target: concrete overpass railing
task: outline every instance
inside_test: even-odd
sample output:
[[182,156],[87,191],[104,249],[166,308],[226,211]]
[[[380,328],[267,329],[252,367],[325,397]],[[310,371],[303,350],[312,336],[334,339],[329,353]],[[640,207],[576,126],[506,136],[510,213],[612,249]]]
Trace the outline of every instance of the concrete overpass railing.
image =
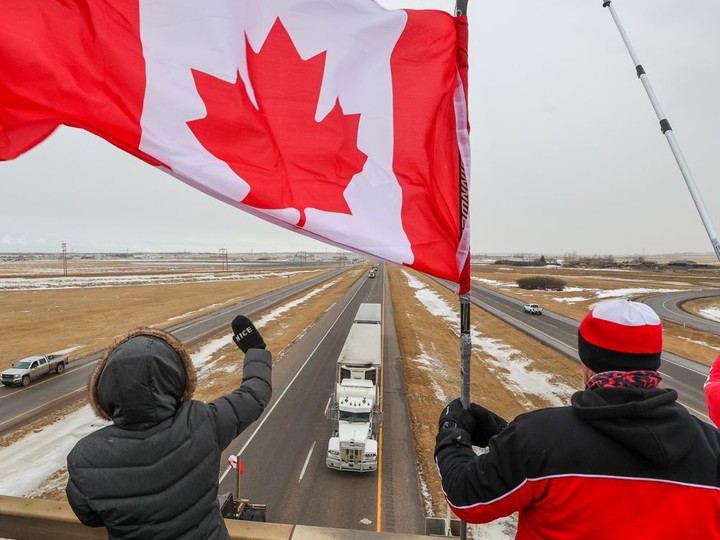
[[[93,528],[85,527],[78,521],[68,503],[0,495],[0,538],[16,540],[92,540],[107,539],[107,531],[103,528]],[[232,540],[398,540],[416,540],[427,539],[427,536],[316,527],[312,526],[267,523],[232,520],[225,521]]]

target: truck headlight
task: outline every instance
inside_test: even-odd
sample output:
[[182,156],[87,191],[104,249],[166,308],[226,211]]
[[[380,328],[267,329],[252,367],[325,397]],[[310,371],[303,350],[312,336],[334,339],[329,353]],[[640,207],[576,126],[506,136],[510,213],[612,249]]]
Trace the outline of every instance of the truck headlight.
[[366,453],[366,456],[369,458],[375,458],[377,457],[376,453]]
[[340,452],[337,450],[328,450],[328,454],[332,455],[336,455],[339,456]]

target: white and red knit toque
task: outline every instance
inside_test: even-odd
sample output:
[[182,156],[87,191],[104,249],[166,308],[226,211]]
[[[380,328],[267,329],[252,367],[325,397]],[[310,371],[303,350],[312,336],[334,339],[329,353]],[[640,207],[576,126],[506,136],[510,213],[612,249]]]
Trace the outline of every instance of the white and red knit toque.
[[660,317],[647,305],[626,300],[609,300],[597,304],[583,319],[578,329],[578,350],[581,361],[594,372],[648,370],[655,370],[659,368],[662,349],[662,327]]

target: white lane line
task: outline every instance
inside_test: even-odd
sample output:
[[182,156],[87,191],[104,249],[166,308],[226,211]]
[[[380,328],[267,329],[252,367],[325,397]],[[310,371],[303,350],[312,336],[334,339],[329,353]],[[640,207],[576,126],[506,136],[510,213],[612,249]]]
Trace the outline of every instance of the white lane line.
[[327,416],[328,412],[333,396],[333,394],[331,394],[328,399],[324,412],[325,416]]
[[303,467],[299,478],[298,483],[300,483],[303,478],[304,475],[311,456],[314,450],[315,445],[317,441],[314,441],[308,454]]
[[[336,319],[322,338],[318,342],[316,346],[283,391],[264,417],[257,426],[251,435],[236,455],[241,455],[270,416],[275,408],[290,388],[325,339],[333,329],[335,325],[361,289],[361,285],[350,299]],[[222,482],[232,469],[229,465],[226,470],[220,477],[219,482]]]

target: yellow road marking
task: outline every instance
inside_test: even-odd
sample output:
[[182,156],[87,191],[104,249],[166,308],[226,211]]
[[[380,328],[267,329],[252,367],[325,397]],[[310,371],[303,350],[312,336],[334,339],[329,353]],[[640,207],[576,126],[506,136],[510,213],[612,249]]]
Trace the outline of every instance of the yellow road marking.
[[[383,430],[382,423],[380,423],[378,434],[378,453],[377,458],[378,462],[377,469],[378,476],[377,499],[377,507],[376,532],[381,532],[382,528],[382,515],[381,511],[382,503],[382,450]],[[380,414],[382,414],[384,397],[384,378],[385,374],[384,363],[384,337],[385,317],[381,316],[381,367],[379,407],[378,407]],[[386,273],[383,267],[383,281],[382,304],[382,309],[384,312],[385,304],[385,281]]]

